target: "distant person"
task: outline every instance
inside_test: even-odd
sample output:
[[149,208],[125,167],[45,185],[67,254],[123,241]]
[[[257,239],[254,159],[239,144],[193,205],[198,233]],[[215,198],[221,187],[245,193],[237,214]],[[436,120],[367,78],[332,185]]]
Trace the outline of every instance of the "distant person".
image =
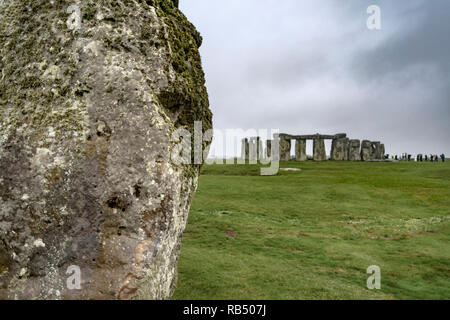
[[425,155],[424,159],[427,163],[428,159],[428,157],[429,156]]
[[408,155],[408,161],[411,161],[411,157],[412,157],[409,153]]
[[398,160],[398,156],[396,154],[395,156],[395,160],[397,161]]
[[439,159],[437,153],[435,156],[435,160],[437,163]]
[[433,162],[434,160],[434,155],[432,154],[430,154],[430,162]]
[[446,155],[442,154],[441,155],[442,162],[445,162],[445,156]]

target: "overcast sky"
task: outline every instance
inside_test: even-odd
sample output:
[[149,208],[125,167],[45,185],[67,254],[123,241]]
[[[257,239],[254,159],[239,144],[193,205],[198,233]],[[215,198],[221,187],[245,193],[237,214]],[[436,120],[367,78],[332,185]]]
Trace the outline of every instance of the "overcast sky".
[[[450,0],[354,0],[350,1],[330,0],[180,0],[180,8],[197,27],[204,39],[201,51],[211,106],[214,113],[214,127],[218,129],[279,129],[282,133],[299,134],[325,133],[330,134],[345,132],[351,138],[385,142],[387,153],[445,153],[450,157]],[[369,16],[366,11],[369,5],[378,5],[381,9],[381,30],[368,30],[366,23]]]

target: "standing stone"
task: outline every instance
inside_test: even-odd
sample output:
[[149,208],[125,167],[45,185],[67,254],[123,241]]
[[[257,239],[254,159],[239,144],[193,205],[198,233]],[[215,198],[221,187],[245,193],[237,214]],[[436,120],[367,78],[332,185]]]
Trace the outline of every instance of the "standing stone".
[[340,139],[333,139],[332,143],[331,156],[331,160],[339,161],[343,161],[348,160],[348,151],[349,139],[347,138],[342,138]]
[[314,161],[323,161],[327,160],[325,146],[324,140],[319,138],[315,138],[313,144],[313,157]]
[[259,161],[264,160],[264,154],[263,143],[260,137],[257,137],[257,153],[258,159]]
[[[177,279],[177,262],[191,201],[197,186],[200,165],[176,164],[171,157],[172,152],[176,156],[180,142],[171,139],[173,131],[183,128],[193,131],[195,121],[201,121],[204,132],[213,126],[198,48],[202,41],[200,34],[172,2],[163,0],[143,1],[46,1],[0,0],[0,299],[168,299],[173,294]],[[77,285],[77,279],[81,280],[79,290],[66,284]],[[77,12],[83,13],[78,24]]]
[[272,140],[268,139],[267,141],[266,139],[266,159],[271,159],[272,155]]
[[296,161],[305,161],[307,160],[306,147],[306,140],[302,139],[298,139],[296,140],[295,151],[295,155]]
[[279,162],[280,160],[280,135],[278,134],[274,134],[270,144],[271,158],[270,160],[273,162]]
[[372,147],[371,156],[372,160],[381,160],[382,158],[381,142],[377,142],[379,141],[375,142],[372,142]]
[[363,140],[361,146],[361,160],[364,161],[368,161],[372,160],[371,156],[371,152],[372,146],[371,142],[367,140]]
[[370,160],[375,160],[376,158],[376,148],[374,143],[372,142],[371,141],[370,150]]
[[380,149],[381,149],[380,154],[381,152],[382,159],[384,159],[386,154],[385,147],[385,145],[383,144],[381,144]]
[[350,140],[349,143],[349,161],[360,161],[361,159],[361,152],[360,150],[361,144],[360,140],[358,140],[354,139],[356,140]]
[[332,142],[330,156],[330,160],[336,161],[338,157],[338,139],[333,139]]
[[344,145],[344,161],[349,161],[349,154],[350,144],[350,140],[349,138],[345,138]]
[[250,158],[250,144],[249,139],[246,139],[245,152],[245,160],[249,160]]
[[257,162],[258,158],[258,138],[256,137],[251,137],[249,141],[249,160],[254,163]]
[[281,136],[280,139],[280,161],[290,161],[291,143],[291,141]]
[[242,140],[241,151],[241,159],[248,160],[249,160],[249,140],[246,138]]

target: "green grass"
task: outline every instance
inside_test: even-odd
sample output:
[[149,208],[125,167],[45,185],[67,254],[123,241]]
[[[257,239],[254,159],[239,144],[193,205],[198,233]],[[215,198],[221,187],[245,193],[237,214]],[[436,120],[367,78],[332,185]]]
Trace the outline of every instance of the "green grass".
[[[398,163],[308,162],[302,163],[282,163],[281,167],[302,168],[301,172],[283,172],[273,177],[258,176],[258,166],[234,166],[216,165],[204,167],[197,192],[193,202],[180,256],[178,286],[173,299],[450,299],[450,163]],[[381,269],[381,290],[368,290],[366,268],[371,265],[378,265]]]

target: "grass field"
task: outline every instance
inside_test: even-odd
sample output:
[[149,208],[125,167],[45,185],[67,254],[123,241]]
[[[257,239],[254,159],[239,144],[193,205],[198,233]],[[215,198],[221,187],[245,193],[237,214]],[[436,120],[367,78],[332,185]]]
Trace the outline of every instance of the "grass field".
[[[273,177],[258,176],[258,166],[237,166],[213,165],[204,167],[197,192],[193,202],[180,256],[178,286],[173,299],[450,299],[450,163],[398,163],[308,162],[302,163],[290,162],[280,164],[285,168],[301,168],[301,172],[283,172]],[[368,290],[366,268],[377,264],[381,269],[381,290]]]

